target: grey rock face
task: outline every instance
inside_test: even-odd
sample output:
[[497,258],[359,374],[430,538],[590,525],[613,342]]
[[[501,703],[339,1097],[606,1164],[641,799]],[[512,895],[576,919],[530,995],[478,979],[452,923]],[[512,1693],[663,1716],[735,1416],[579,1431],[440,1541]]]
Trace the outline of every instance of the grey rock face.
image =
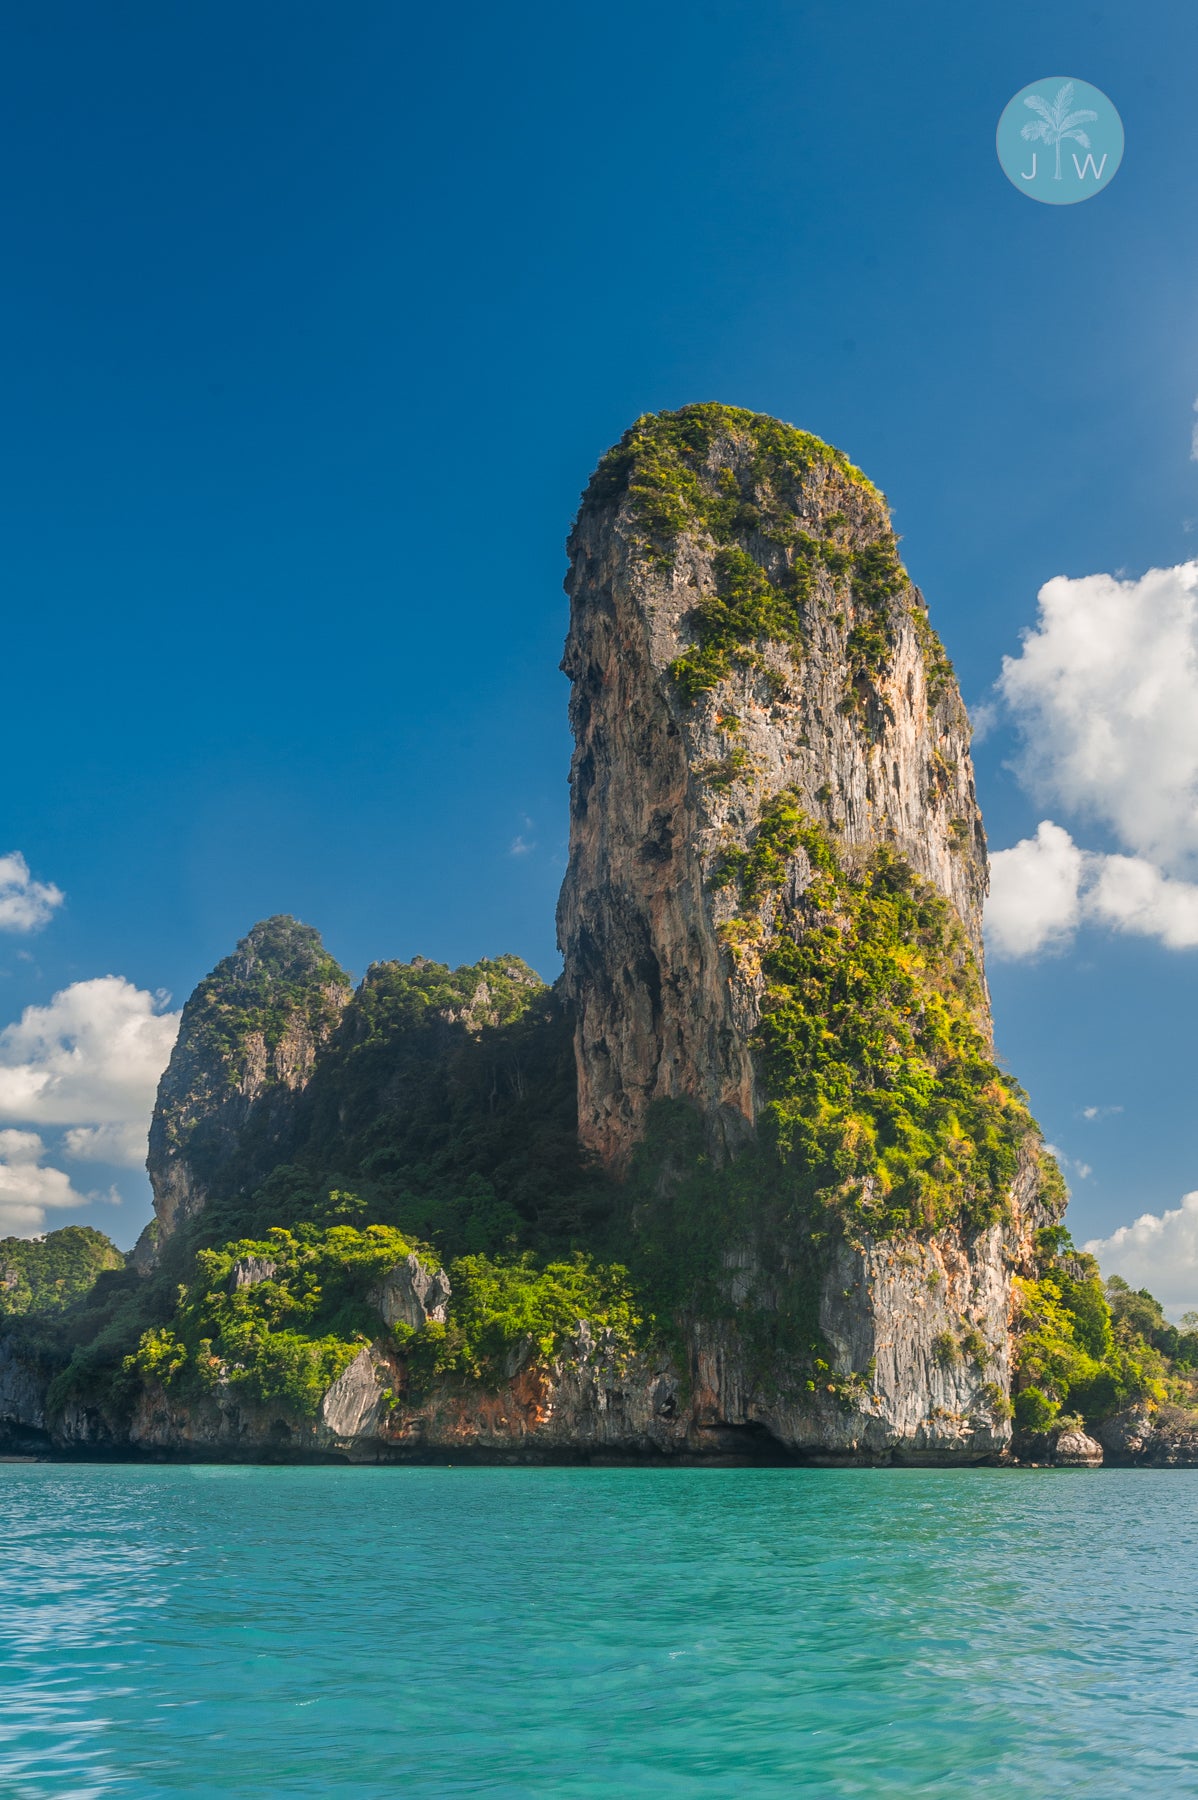
[[[756,667],[737,667],[709,693],[688,702],[669,667],[694,641],[693,615],[717,591],[716,546],[699,531],[683,532],[668,568],[649,553],[629,494],[585,499],[569,545],[571,618],[563,665],[572,682],[571,855],[557,914],[566,988],[575,1008],[582,1140],[616,1167],[625,1161],[652,1100],[684,1098],[699,1105],[718,1141],[742,1142],[761,1102],[747,1040],[757,1021],[761,983],[731,961],[716,932],[733,910],[731,893],[712,892],[710,879],[727,850],[744,847],[769,797],[792,788],[812,818],[834,826],[847,847],[890,844],[953,902],[979,957],[988,868],[970,757],[968,720],[951,674],[930,693],[921,626],[927,609],[911,587],[889,603],[893,651],[868,695],[853,697],[847,643],[856,621],[845,582],[821,567],[802,606],[803,651],[796,659],[783,644],[762,644]],[[860,548],[881,541],[890,531],[884,504],[870,491],[818,462],[792,500],[792,524],[815,537],[834,529],[845,546]],[[752,444],[729,436],[710,448],[711,477],[751,485]],[[795,549],[750,534],[747,546],[773,580],[784,580]]]
[[448,1278],[443,1270],[428,1267],[413,1253],[389,1272],[371,1298],[389,1328],[401,1323],[416,1330],[431,1321],[445,1322],[451,1289]]
[[370,1347],[364,1347],[327,1391],[321,1404],[319,1420],[323,1436],[337,1441],[377,1438],[386,1410],[385,1390],[379,1379],[380,1360]]
[[1051,1459],[1058,1465],[1088,1467],[1101,1465],[1104,1459],[1103,1446],[1081,1430],[1064,1432],[1056,1439]]
[[1102,1422],[1097,1428],[1098,1436],[1105,1451],[1117,1461],[1131,1461],[1141,1455],[1152,1434],[1151,1415],[1146,1404],[1137,1402]]
[[[903,580],[867,601],[845,572],[890,539],[883,500],[832,455],[811,455],[782,495],[743,431],[713,432],[696,478],[707,497],[736,510],[739,551],[798,607],[802,642],[759,639],[689,700],[670,667],[694,646],[703,609],[722,599],[726,550],[701,523],[681,524],[663,554],[627,482],[600,481],[584,504],[571,541],[571,625],[565,653],[574,733],[570,861],[558,911],[566,993],[575,1015],[580,1138],[612,1172],[624,1171],[655,1101],[686,1101],[701,1116],[716,1166],[753,1141],[767,1097],[752,1048],[765,988],[759,961],[730,953],[721,932],[736,921],[736,898],[711,880],[728,856],[746,852],[772,799],[790,793],[851,859],[888,845],[948,900],[979,960],[987,864],[970,763],[968,721],[916,590]],[[1037,1142],[1028,1130],[1001,1224],[882,1237],[830,1227],[818,1244],[800,1207],[738,1221],[724,1251],[722,1304],[678,1322],[678,1347],[629,1352],[585,1318],[550,1359],[530,1339],[513,1345],[491,1384],[461,1377],[422,1386],[393,1342],[364,1346],[324,1395],[315,1420],[247,1403],[234,1380],[186,1404],[148,1384],[129,1430],[132,1444],[234,1455],[325,1453],[368,1462],[430,1456],[746,1459],[778,1453],[827,1462],[993,1460],[1008,1448],[1012,1271],[1031,1271],[1033,1233],[1055,1216],[1042,1192]],[[259,945],[187,1017],[156,1116],[151,1162],[161,1232],[167,1236],[217,1189],[236,1149],[239,1175],[287,1156],[289,1117],[349,992],[309,957],[297,985],[286,954],[274,955],[263,999]],[[386,1326],[417,1330],[453,1317],[448,1280],[412,1255],[392,1268],[370,1296]],[[800,932],[800,901],[813,871],[799,849],[762,905],[762,930]],[[761,1341],[810,1269],[825,1360],[806,1357],[798,1331]],[[498,1023],[507,971],[494,968],[444,1020],[478,1033]],[[245,1259],[245,1280],[264,1279],[265,1259]],[[884,647],[863,665],[860,645],[871,633]],[[329,1056],[352,1046],[352,1013]],[[376,1100],[394,1111],[401,1090],[389,1085]],[[317,1113],[320,1078],[301,1105]],[[803,583],[790,579],[816,544]],[[80,1416],[78,1442],[96,1425]]]
[[14,1354],[10,1345],[0,1338],[0,1437],[16,1428],[40,1431],[45,1428],[44,1397],[45,1379],[41,1372]]
[[1198,1430],[1193,1419],[1176,1408],[1165,1407],[1155,1410],[1138,1401],[1101,1423],[1096,1430],[1108,1462],[1121,1465],[1183,1467],[1198,1467]]
[[232,1284],[235,1289],[250,1287],[273,1278],[277,1272],[277,1264],[268,1258],[257,1256],[248,1256],[234,1262],[231,1274]]
[[197,1213],[234,1164],[240,1182],[257,1167],[261,1174],[284,1157],[297,1094],[308,1084],[321,1046],[327,1042],[352,994],[347,978],[323,949],[317,932],[284,917],[259,923],[197,989],[184,1008],[179,1037],[160,1085],[150,1130],[147,1165],[154,1196],[155,1220],[136,1246],[135,1264],[144,1271],[153,1265],[180,1224]]
[[[622,483],[599,476],[584,501],[570,544],[571,621],[563,665],[572,685],[571,849],[557,917],[566,989],[575,1007],[580,1137],[614,1171],[625,1169],[654,1101],[687,1100],[700,1112],[717,1162],[750,1140],[766,1099],[752,1047],[764,989],[759,958],[731,954],[720,934],[736,917],[736,891],[715,879],[723,863],[747,850],[769,801],[785,792],[834,837],[846,857],[888,846],[949,901],[980,964],[988,865],[970,758],[968,718],[918,592],[899,575],[881,602],[844,575],[855,559],[885,554],[891,528],[883,500],[857,476],[816,453],[781,496],[777,471],[762,470],[760,422],[713,431],[672,516],[676,524],[697,491],[708,496],[669,541],[668,554],[646,529],[636,465]],[[831,1250],[821,1287],[820,1327],[833,1352],[825,1393],[788,1393],[785,1369],[753,1377],[734,1324],[696,1327],[697,1417],[730,1427],[761,1423],[788,1449],[841,1455],[973,1456],[1000,1453],[1009,1441],[1011,1270],[1029,1266],[1032,1232],[1051,1218],[1041,1198],[1037,1146],[1029,1140],[1010,1192],[1007,1223],[988,1232],[845,1242]],[[796,600],[802,643],[759,640],[729,657],[702,692],[687,692],[674,667],[697,643],[698,620],[718,609],[731,553]],[[785,928],[811,873],[802,850],[761,914],[764,933]],[[785,1249],[731,1245],[730,1297],[737,1306],[750,1299],[751,1268],[784,1259]],[[713,495],[724,495],[745,522],[733,553],[708,530]],[[883,647],[863,677],[858,646],[871,631]]]

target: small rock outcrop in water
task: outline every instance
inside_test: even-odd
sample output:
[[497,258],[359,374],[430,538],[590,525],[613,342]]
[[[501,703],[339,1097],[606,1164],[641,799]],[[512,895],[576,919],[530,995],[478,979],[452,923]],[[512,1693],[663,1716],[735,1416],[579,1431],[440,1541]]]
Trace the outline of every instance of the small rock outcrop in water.
[[1080,1428],[1059,1433],[1053,1446],[1052,1459],[1059,1466],[1092,1467],[1101,1465],[1104,1459],[1103,1446]]
[[1010,1442],[1013,1278],[1036,1272],[1037,1242],[1060,1214],[1065,1192],[1018,1088],[994,1063],[980,936],[987,867],[963,710],[951,667],[901,563],[883,499],[843,456],[802,432],[736,408],[697,406],[639,421],[603,460],[585,496],[570,543],[571,849],[558,917],[566,970],[555,992],[512,956],[453,971],[425,960],[374,964],[355,994],[311,930],[281,918],[258,925],[191,998],[155,1113],[149,1157],[157,1221],[129,1271],[97,1282],[96,1335],[55,1378],[46,1425],[66,1447],[126,1446],[159,1455],[800,1458],[834,1461],[973,1461],[1004,1455]]
[[1198,1467],[1198,1415],[1175,1406],[1151,1407],[1142,1402],[1136,1402],[1103,1421],[1096,1430],[1108,1461],[1125,1465],[1151,1467]]

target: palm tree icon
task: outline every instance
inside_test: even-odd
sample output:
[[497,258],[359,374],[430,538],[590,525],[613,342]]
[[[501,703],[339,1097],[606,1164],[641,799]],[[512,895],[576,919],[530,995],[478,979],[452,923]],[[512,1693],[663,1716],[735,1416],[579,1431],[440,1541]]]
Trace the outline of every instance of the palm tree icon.
[[1022,126],[1021,135],[1027,141],[1038,140],[1055,147],[1055,180],[1061,180],[1061,142],[1066,139],[1074,140],[1085,150],[1090,150],[1090,138],[1079,126],[1097,120],[1098,113],[1085,109],[1070,111],[1074,94],[1074,82],[1068,81],[1060,87],[1051,106],[1039,95],[1026,96],[1024,104],[1040,115]]

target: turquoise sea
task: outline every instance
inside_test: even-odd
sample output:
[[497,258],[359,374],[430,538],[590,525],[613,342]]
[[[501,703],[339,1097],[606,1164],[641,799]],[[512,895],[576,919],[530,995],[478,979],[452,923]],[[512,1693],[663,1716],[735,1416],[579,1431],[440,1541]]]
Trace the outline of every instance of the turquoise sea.
[[156,1467],[0,1465],[0,1620],[5,1668],[0,1724],[0,1793],[7,1800],[190,1796],[447,1800],[454,1796],[1017,1796],[1198,1795],[1198,1478],[1180,1471],[1022,1471]]

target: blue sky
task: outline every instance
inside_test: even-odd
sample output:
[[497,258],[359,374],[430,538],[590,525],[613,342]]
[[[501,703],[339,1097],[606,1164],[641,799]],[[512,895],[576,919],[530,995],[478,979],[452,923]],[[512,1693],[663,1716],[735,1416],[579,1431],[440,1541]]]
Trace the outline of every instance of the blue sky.
[[[1198,466],[1190,457],[1198,379],[1198,170],[1190,141],[1198,14],[1181,4],[1126,9],[812,3],[467,6],[429,16],[393,5],[166,8],[140,0],[91,15],[55,4],[8,15],[0,28],[0,155],[7,275],[0,292],[0,549],[7,598],[0,845],[66,898],[43,897],[41,925],[0,935],[0,1026],[86,981],[93,1037],[117,1021],[143,1079],[162,1034],[135,993],[184,996],[256,918],[287,910],[317,925],[348,968],[416,952],[454,962],[511,949],[555,974],[553,912],[566,838],[563,543],[580,491],[600,453],[639,412],[711,398],[778,414],[842,446],[883,487],[970,704],[987,703],[1049,580],[1175,567],[1198,553]],[[1127,933],[1092,909],[1040,950],[990,965],[1000,1047],[1072,1168],[1075,1235],[1101,1236],[1198,1188],[1192,1042],[1198,951]],[[1094,82],[1119,106],[1128,142],[1122,170],[1101,197],[1072,208],[1029,203],[998,169],[993,132],[1004,103],[1028,82],[1059,73]],[[1091,856],[1136,855],[1136,791],[1118,819],[1091,793],[1015,770],[1023,734],[1068,729],[1044,684],[1013,706],[999,701],[976,758],[992,848],[1027,840],[1050,818]],[[102,1097],[47,1107],[44,1089],[0,1118],[0,1163],[68,1177],[73,1195],[118,1190],[124,1204],[56,1205],[49,1226],[87,1216],[130,1243],[149,1210],[144,1177],[62,1131],[102,1128]],[[19,1025],[2,1055],[28,1073],[77,1048],[52,1014]],[[1174,859],[1152,852],[1171,880],[1187,879],[1187,814]],[[1153,644],[1161,615],[1149,608],[1134,641]],[[1194,812],[1184,768],[1172,799]]]

